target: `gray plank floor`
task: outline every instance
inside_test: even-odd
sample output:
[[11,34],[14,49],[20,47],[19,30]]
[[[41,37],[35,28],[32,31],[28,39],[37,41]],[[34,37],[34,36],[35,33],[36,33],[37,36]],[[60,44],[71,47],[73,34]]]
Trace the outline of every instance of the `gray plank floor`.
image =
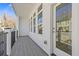
[[47,54],[40,48],[27,36],[25,37],[19,37],[19,38],[15,43],[13,47],[11,52],[11,56],[47,56]]

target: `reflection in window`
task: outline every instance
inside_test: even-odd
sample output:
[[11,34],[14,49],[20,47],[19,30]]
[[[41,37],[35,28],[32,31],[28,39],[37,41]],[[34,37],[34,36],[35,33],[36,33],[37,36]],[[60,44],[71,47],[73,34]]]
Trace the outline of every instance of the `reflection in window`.
[[31,33],[32,31],[32,16],[31,18]]
[[41,34],[42,34],[42,11],[38,16],[38,33]]
[[[39,8],[38,8],[38,32],[39,34],[42,34],[42,11],[41,11],[42,10],[42,4],[39,6]],[[40,11],[41,11],[41,12]],[[40,13],[39,13],[40,12]]]
[[61,50],[71,55],[72,55],[72,46],[71,33],[71,18],[72,12],[71,14],[72,10],[72,4],[68,3],[64,3],[66,4],[60,4],[60,5],[56,7],[56,47]]
[[34,17],[33,24],[34,28],[34,32],[36,32],[36,19]]
[[34,18],[36,15],[36,13],[34,13],[33,16]]

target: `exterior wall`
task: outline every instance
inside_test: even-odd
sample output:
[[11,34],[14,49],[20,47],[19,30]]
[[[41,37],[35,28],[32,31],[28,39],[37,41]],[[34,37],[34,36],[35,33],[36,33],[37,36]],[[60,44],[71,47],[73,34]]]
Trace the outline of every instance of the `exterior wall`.
[[[51,13],[50,15],[51,11],[50,12],[51,8],[51,4],[50,4],[46,3],[48,4],[43,4],[43,34],[41,36],[41,34],[29,32],[29,36],[33,39],[32,40],[36,42],[38,46],[39,45],[49,56],[52,52],[52,48],[51,50],[52,47],[50,46],[51,44],[50,40],[52,39],[50,37],[51,33],[50,35],[50,30],[51,26],[50,28],[51,23],[50,25],[51,20],[50,22],[51,16],[50,18]],[[30,16],[30,18],[32,14],[33,16],[34,11],[36,11],[38,7],[40,4],[35,8],[33,9],[35,9],[33,12]],[[47,44],[44,44],[45,41],[47,41]]]
[[29,27],[28,20],[21,18],[19,18],[19,36],[24,36],[28,35],[29,29]]
[[[49,55],[54,52],[53,50],[55,49],[53,49],[55,42],[53,40],[53,31],[52,33],[53,27],[53,14],[52,10],[53,12],[53,7],[54,5],[49,3],[48,5],[48,3],[46,4],[47,3],[43,4],[43,34],[41,35],[37,33],[37,30],[36,33],[34,33],[30,32],[29,27],[30,19],[32,15],[33,17],[33,13],[38,11],[37,10],[37,9],[40,4],[37,4],[36,7],[32,8],[35,10],[32,10],[32,12],[28,18],[27,19],[23,18],[19,19],[20,20],[19,23],[20,36],[24,36],[29,35],[32,39],[32,40],[36,42],[37,44],[38,45]],[[79,27],[78,23],[79,24],[78,20],[79,22],[79,18],[78,14],[79,16],[78,10],[79,12],[79,4],[75,3],[77,4],[72,4],[72,55],[79,55],[79,46],[78,48],[79,38],[78,40],[79,36],[79,28],[78,25]],[[47,44],[44,44],[45,41],[47,41]],[[61,54],[59,53],[59,55],[63,55]]]
[[[34,41],[48,54],[49,56],[52,52],[52,49],[50,48],[52,45],[50,47],[51,42],[50,44],[50,21],[51,23],[50,19],[50,15],[51,11],[50,13],[51,4],[43,4],[43,34],[41,35],[37,33],[35,33],[29,32],[29,24],[30,20],[29,20],[32,15],[33,17],[33,13],[38,11],[37,10],[37,9],[40,4],[35,4],[37,5],[33,8],[34,10],[33,9],[30,15],[30,16],[25,18],[24,16],[24,19],[21,15],[19,18],[19,35],[21,36],[25,36],[29,34],[29,35],[33,40]],[[44,44],[45,41],[47,41],[47,44]]]
[[79,56],[79,45],[78,47],[79,43],[79,3],[76,3],[72,4],[72,55]]

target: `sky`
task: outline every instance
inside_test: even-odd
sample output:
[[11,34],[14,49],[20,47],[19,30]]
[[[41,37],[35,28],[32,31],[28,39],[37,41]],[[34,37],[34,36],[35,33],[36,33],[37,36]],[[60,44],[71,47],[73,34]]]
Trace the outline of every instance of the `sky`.
[[16,16],[12,6],[12,4],[8,3],[0,3],[0,16],[1,16],[5,15],[3,14],[6,13],[10,16],[15,17]]
[[56,9],[56,15],[59,16],[63,13],[61,12],[68,13],[73,10],[70,9],[72,9],[71,6],[72,8],[71,4],[65,4],[64,7]]

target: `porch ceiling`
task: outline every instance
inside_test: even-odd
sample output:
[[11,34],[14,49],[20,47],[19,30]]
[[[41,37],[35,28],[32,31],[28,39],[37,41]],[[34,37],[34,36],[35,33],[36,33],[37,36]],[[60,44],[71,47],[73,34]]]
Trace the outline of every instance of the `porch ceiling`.
[[14,9],[17,16],[20,16],[24,18],[28,18],[30,14],[36,5],[38,3],[14,3],[12,4]]

